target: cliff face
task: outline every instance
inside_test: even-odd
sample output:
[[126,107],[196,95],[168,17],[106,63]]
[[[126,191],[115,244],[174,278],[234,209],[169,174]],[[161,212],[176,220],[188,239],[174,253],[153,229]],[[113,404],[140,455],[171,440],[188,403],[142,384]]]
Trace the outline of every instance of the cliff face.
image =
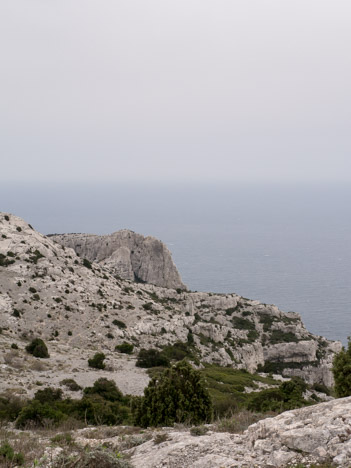
[[170,251],[162,242],[153,237],[146,237],[128,230],[122,230],[112,234],[103,236],[84,234],[71,234],[53,235],[49,237],[63,246],[73,248],[77,254],[81,257],[108,267],[112,274],[117,275],[124,279],[157,285],[165,288],[182,289],[186,289],[176,268],[173,262]]
[[[90,251],[100,262],[85,266],[82,258],[77,256],[74,250],[59,244],[35,231],[25,221],[12,215],[0,213],[0,327],[4,330],[0,337],[0,344],[14,340],[25,341],[34,336],[39,336],[50,341],[50,346],[65,350],[66,355],[72,348],[80,350],[82,355],[90,350],[100,349],[113,359],[115,346],[126,340],[135,345],[134,358],[140,348],[161,347],[178,341],[186,342],[191,336],[199,361],[253,371],[260,369],[270,372],[281,372],[286,375],[300,375],[310,383],[323,383],[329,386],[333,383],[330,369],[334,353],[341,349],[341,344],[313,335],[306,330],[299,315],[294,313],[284,313],[275,306],[249,300],[235,294],[194,293],[117,279],[102,258],[117,249],[107,249],[107,253],[100,253],[92,247],[81,251],[83,258]],[[127,230],[122,233],[131,242]],[[4,386],[6,382],[5,376],[2,380]],[[98,245],[94,239],[92,246]],[[88,245],[90,236],[86,236]]]

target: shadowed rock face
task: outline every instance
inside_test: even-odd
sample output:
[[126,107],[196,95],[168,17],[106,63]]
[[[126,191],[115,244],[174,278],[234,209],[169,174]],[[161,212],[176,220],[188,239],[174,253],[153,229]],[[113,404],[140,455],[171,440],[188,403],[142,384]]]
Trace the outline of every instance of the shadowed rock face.
[[53,235],[49,237],[60,244],[74,249],[79,256],[98,263],[109,268],[113,274],[117,275],[124,279],[157,285],[163,287],[177,289],[187,289],[182,281],[179,273],[172,259],[171,254],[167,247],[159,240],[153,237],[146,237],[129,230],[122,230],[112,234],[102,236],[86,234],[71,234]]

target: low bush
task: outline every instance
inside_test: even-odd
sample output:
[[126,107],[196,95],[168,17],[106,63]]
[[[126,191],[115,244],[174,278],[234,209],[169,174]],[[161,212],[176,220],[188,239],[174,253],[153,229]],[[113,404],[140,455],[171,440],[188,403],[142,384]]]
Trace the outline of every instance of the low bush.
[[106,357],[104,353],[96,353],[92,358],[88,359],[88,363],[89,367],[90,367],[98,369],[105,369],[106,365],[105,365],[104,361]]
[[114,320],[113,320],[112,324],[120,328],[120,329],[124,329],[127,328],[126,324],[122,321],[116,319]]
[[104,399],[112,402],[119,401],[123,401],[123,394],[118,388],[113,380],[109,380],[105,378],[101,378],[94,382],[93,387],[87,387],[83,390],[85,395],[94,395],[92,394],[100,395]]
[[50,358],[47,347],[43,340],[39,338],[36,338],[32,340],[30,344],[25,347],[26,351],[31,354],[35,357],[42,358]]
[[78,383],[73,379],[68,378],[70,379],[65,379],[60,382],[61,384],[65,386],[71,391],[78,391],[82,389],[82,387],[78,385]]
[[12,446],[6,441],[1,444],[0,449],[0,461],[1,463],[1,458],[4,462],[4,466],[6,466],[23,465],[24,461],[24,457],[22,453],[15,453],[14,448],[13,450]]
[[34,400],[36,400],[43,404],[46,403],[52,403],[56,401],[58,401],[62,399],[62,390],[49,387],[46,388],[41,390],[37,391],[34,396]]
[[122,344],[118,345],[116,345],[115,350],[120,352],[121,353],[128,354],[132,354],[134,347],[134,345],[130,343],[124,341]]
[[144,368],[159,367],[159,366],[168,367],[170,366],[170,362],[168,358],[161,352],[155,349],[149,349],[147,350],[142,348],[139,352],[137,360],[136,366]]

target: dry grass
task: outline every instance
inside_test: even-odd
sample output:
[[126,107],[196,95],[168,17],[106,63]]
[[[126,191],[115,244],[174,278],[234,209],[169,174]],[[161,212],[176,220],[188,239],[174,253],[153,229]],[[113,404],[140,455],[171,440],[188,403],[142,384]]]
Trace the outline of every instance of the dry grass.
[[268,417],[272,417],[277,415],[274,413],[264,413],[266,414],[254,413],[246,410],[242,410],[242,411],[235,413],[231,417],[219,419],[213,426],[212,430],[218,432],[241,433],[247,429],[250,425]]

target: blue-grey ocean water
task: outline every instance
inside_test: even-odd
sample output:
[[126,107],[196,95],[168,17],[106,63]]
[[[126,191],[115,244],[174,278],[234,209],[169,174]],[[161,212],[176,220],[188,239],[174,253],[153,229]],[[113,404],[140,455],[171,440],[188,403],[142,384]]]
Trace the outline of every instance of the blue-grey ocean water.
[[294,185],[240,184],[234,181],[232,185],[166,185],[134,183],[107,184],[3,184],[0,188],[0,210],[11,212],[24,218],[42,233],[83,232],[102,234],[126,228],[162,239],[168,246],[184,281],[192,291],[235,292],[246,297],[278,305],[283,311],[295,311],[301,314],[305,324],[310,331],[346,343],[351,330],[351,188],[346,186]]

